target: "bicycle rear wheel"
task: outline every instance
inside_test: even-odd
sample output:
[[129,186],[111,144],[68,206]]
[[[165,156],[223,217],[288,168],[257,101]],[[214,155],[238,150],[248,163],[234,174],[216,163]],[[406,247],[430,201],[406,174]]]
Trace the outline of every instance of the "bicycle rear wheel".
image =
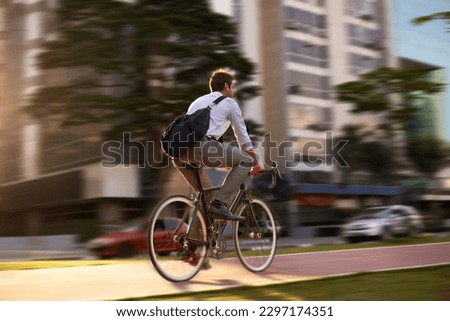
[[268,205],[263,201],[259,199],[253,199],[248,202],[244,203],[243,207],[239,210],[238,215],[246,216],[246,220],[242,222],[236,222],[234,225],[234,243],[238,258],[244,267],[251,272],[261,272],[268,268],[272,262],[275,256],[277,244],[277,237],[273,215]]
[[195,210],[195,206],[189,198],[182,196],[172,196],[162,201],[158,204],[153,212],[149,222],[147,236],[148,250],[150,259],[158,273],[167,280],[173,282],[181,282],[186,281],[192,278],[199,272],[203,265],[206,256],[207,246],[207,235],[206,226],[203,217],[199,210],[194,214]]

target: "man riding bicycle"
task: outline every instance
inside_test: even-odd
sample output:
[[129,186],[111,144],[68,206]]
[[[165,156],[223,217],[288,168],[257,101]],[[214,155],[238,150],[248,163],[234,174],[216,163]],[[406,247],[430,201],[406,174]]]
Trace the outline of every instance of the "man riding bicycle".
[[[251,176],[257,175],[262,171],[253,148],[241,110],[237,102],[233,99],[236,79],[235,75],[223,69],[217,69],[211,75],[209,81],[210,93],[197,98],[188,108],[187,115],[209,105],[223,94],[226,98],[212,108],[210,114],[210,121],[209,128],[204,138],[178,157],[173,159],[174,165],[193,189],[198,191],[197,181],[195,171],[199,171],[202,187],[207,188],[212,185],[203,167],[231,168],[222,186],[213,199],[211,193],[206,194],[207,200],[210,204],[209,213],[211,218],[235,221],[245,219],[231,213],[229,209],[234,195],[250,172]],[[238,145],[221,143],[220,139],[231,125]],[[195,168],[190,165],[195,164],[199,168]]]

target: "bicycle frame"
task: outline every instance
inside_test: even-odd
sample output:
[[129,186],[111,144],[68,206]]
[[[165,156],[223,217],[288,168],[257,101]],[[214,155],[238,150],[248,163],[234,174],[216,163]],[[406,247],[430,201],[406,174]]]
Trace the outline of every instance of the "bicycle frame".
[[[208,207],[206,202],[205,193],[207,192],[219,190],[223,185],[220,185],[204,188],[201,182],[200,174],[198,168],[192,167],[195,171],[196,178],[198,191],[199,191],[194,202],[196,206],[194,210],[190,216],[188,220],[188,229],[185,235],[192,235],[190,232],[191,228],[195,227],[194,219],[199,211],[202,204],[205,211]],[[230,207],[230,211],[235,214],[239,208],[243,203],[248,195],[246,187],[244,183],[242,183]],[[205,213],[201,212],[207,228],[208,237],[214,229],[210,217]],[[225,223],[218,231],[218,236],[221,236],[225,228],[230,222]],[[276,169],[275,174],[281,177],[276,167],[275,163],[272,169]],[[179,232],[180,224],[174,231],[174,235]],[[197,240],[191,239],[191,241],[202,243],[202,240]],[[273,188],[274,184],[274,177],[272,183],[269,188]],[[253,210],[251,215],[254,215]]]
[[[197,196],[196,206],[193,214],[189,221],[189,225],[188,234],[192,223],[193,219],[196,215],[195,214],[200,210],[200,206],[203,205],[203,208],[206,209],[208,208],[205,196],[205,192],[215,191],[220,189],[223,185],[213,186],[208,188],[204,188],[201,183],[200,174],[197,168],[195,172],[196,174],[197,184],[199,192]],[[247,194],[246,188],[244,184],[241,184],[240,188],[233,201],[230,207],[230,211],[234,214],[241,204],[243,199]],[[202,213],[207,227],[211,227],[211,221],[209,215],[206,213]]]

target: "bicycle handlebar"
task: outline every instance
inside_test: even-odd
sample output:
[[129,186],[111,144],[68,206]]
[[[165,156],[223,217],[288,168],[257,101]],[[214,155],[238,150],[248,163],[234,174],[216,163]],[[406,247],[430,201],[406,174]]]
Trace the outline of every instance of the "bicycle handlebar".
[[262,173],[266,173],[271,174],[272,178],[271,184],[269,185],[268,189],[271,190],[275,187],[277,180],[277,178],[283,179],[282,178],[281,174],[277,166],[277,162],[273,162],[271,167],[267,168],[262,171]]

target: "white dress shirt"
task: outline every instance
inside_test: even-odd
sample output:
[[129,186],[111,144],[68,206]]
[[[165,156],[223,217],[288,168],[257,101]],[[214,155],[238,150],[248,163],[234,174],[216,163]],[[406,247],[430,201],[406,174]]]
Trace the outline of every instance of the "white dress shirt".
[[[253,145],[249,136],[247,130],[240,107],[234,99],[227,97],[218,104],[212,106],[210,114],[210,122],[209,129],[206,136],[212,137],[218,140],[226,131],[231,124],[236,139],[241,149],[246,150],[252,149]],[[211,104],[216,99],[222,95],[216,91],[200,97],[191,103],[186,114],[190,114],[199,109],[204,108]]]

